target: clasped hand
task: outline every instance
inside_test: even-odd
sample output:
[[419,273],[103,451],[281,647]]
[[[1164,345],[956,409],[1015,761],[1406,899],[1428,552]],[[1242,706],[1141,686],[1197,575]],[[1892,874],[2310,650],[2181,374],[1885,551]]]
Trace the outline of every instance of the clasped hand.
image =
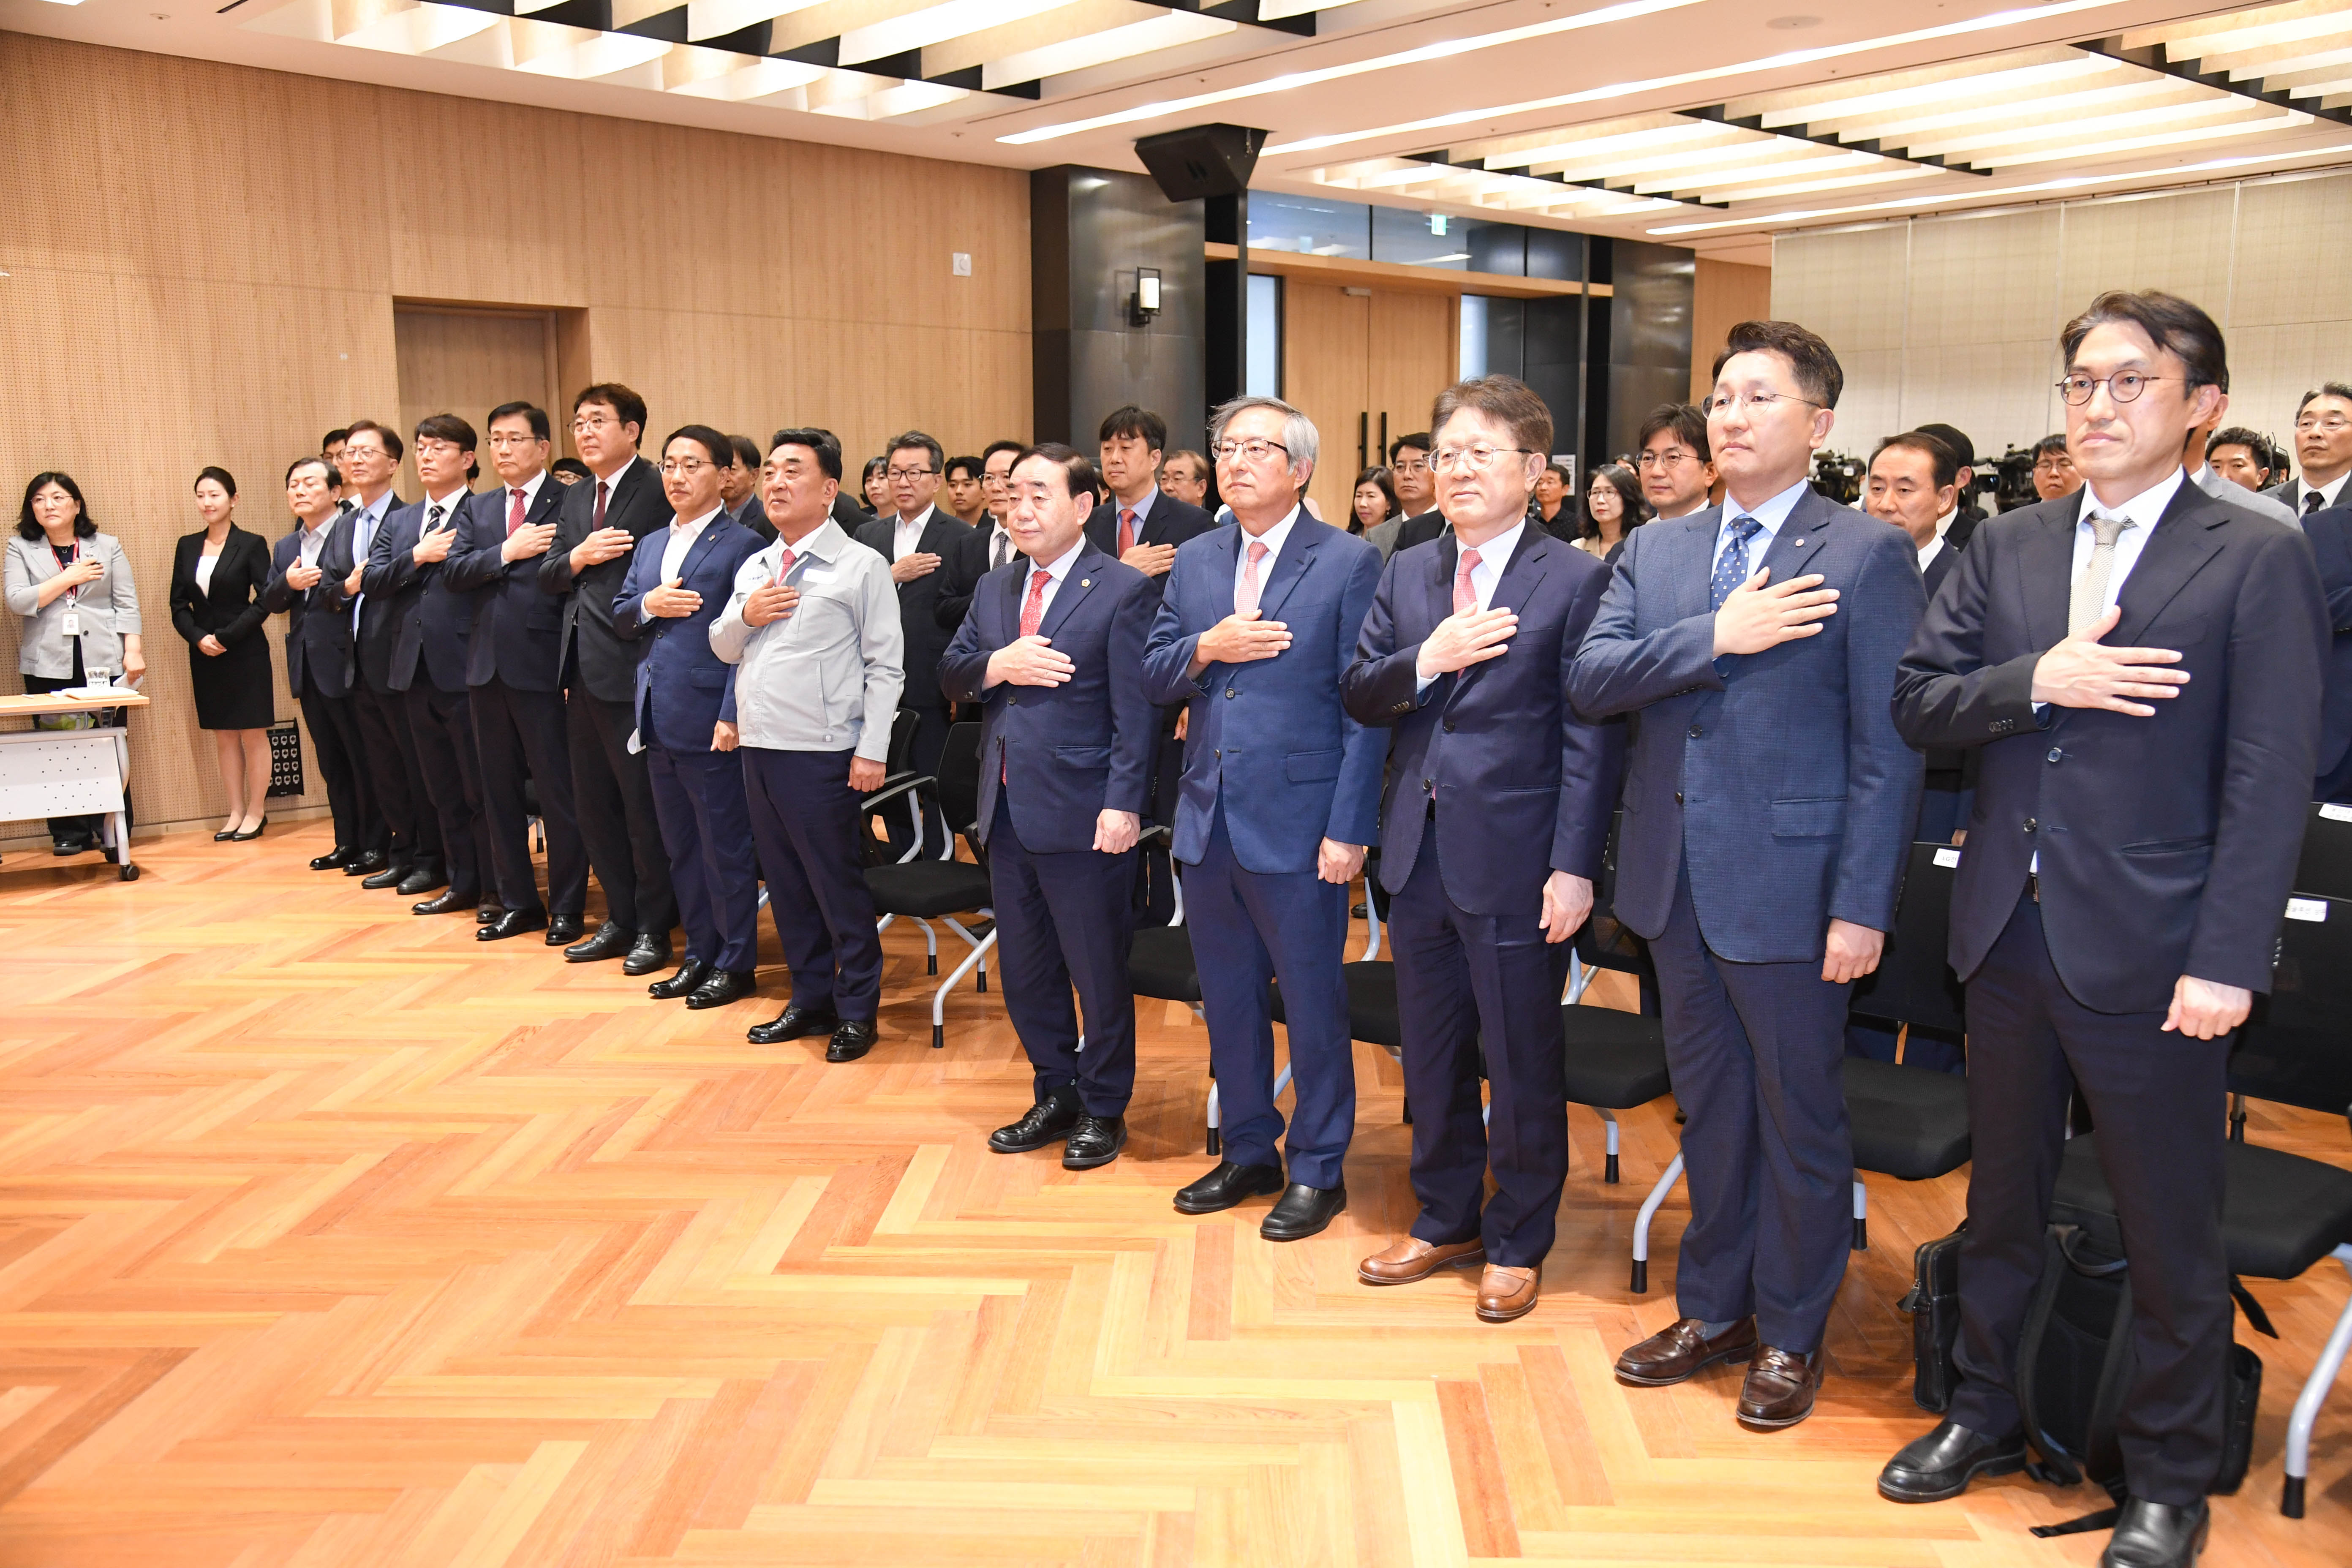
[[1822,628],[1820,623],[1835,613],[1839,592],[1818,587],[1825,579],[1821,574],[1808,574],[1768,586],[1769,569],[1760,567],[1728,595],[1715,617],[1714,656],[1757,654],[1786,641],[1816,636]]
[[2187,671],[2162,667],[2179,663],[2182,656],[2175,650],[2149,647],[2108,647],[2098,640],[2114,629],[2120,618],[2119,607],[2111,607],[2097,620],[2055,645],[2036,661],[2032,680],[2031,700],[2077,709],[2099,709],[2141,717],[2152,716],[2156,710],[2144,700],[2170,700],[2190,678]]

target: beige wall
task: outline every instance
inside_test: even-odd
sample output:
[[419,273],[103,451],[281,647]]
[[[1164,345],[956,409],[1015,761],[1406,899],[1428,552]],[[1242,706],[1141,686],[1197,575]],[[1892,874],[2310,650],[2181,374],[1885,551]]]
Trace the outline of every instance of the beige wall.
[[2352,300],[2330,260],[2352,237],[2352,175],[2329,176],[2214,187],[2153,197],[2067,204],[1987,216],[1926,219],[1839,233],[1782,237],[1775,246],[1772,312],[1820,331],[1836,349],[1848,379],[1832,446],[1859,456],[1881,437],[1931,421],[1951,422],[1969,434],[1979,454],[1992,456],[2062,427],[2056,332],[2102,289],[2161,288],[2197,301],[2228,334],[2232,386],[2228,421],[2286,437],[2299,395],[2326,379],[2352,375]]
[[[490,103],[0,34],[0,103],[10,105],[0,200],[10,229],[0,308],[0,469],[12,510],[31,472],[59,467],[76,475],[101,527],[124,538],[141,594],[154,706],[133,720],[134,800],[142,825],[213,818],[223,809],[210,739],[194,729],[185,647],[168,620],[173,542],[199,526],[187,493],[199,467],[218,462],[240,481],[239,523],[275,540],[289,525],[278,478],[323,430],[358,416],[399,417],[393,312],[396,300],[543,308],[585,324],[563,353],[566,377],[622,380],[646,396],[656,434],[693,419],[761,437],[782,423],[820,423],[841,435],[853,467],[900,428],[926,428],[953,453],[1029,434],[1031,374],[1027,186],[1022,173]],[[13,671],[17,622],[1,616],[0,657]],[[972,277],[950,276],[950,251],[971,253]],[[280,720],[293,715],[277,651]]]

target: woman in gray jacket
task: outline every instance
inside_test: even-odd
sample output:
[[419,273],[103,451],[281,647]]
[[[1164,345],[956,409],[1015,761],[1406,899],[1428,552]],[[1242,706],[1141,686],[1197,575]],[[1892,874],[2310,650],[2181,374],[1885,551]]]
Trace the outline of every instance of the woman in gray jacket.
[[[0,583],[8,611],[22,616],[19,662],[25,692],[37,695],[83,684],[100,670],[136,682],[145,672],[137,595],[127,559],[114,536],[99,532],[74,479],[59,470],[37,474],[26,486],[16,537],[8,541]],[[56,853],[69,856],[96,847],[100,833],[95,816],[49,819]]]

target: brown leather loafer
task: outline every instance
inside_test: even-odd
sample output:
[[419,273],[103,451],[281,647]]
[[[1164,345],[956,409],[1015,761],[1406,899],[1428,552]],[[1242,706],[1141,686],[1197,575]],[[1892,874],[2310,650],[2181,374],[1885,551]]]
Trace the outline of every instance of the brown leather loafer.
[[1483,1240],[1477,1237],[1463,1243],[1435,1246],[1408,1234],[1381,1251],[1363,1259],[1359,1265],[1359,1280],[1369,1285],[1381,1286],[1412,1283],[1426,1279],[1443,1268],[1475,1267],[1485,1261]]
[[1822,1376],[1822,1363],[1820,1349],[1801,1356],[1774,1347],[1759,1345],[1751,1363],[1737,1405],[1737,1417],[1743,1426],[1760,1430],[1772,1430],[1798,1425],[1811,1414]]
[[1686,1317],[1621,1353],[1614,1365],[1618,1380],[1636,1386],[1667,1386],[1685,1381],[1715,1363],[1748,1359],[1754,1352],[1758,1339],[1752,1318],[1742,1320],[1712,1341],[1702,1334],[1703,1321]]
[[1489,1323],[1507,1322],[1526,1315],[1535,1308],[1539,1295],[1539,1268],[1529,1267],[1517,1267],[1488,1264],[1482,1274],[1475,1307],[1476,1317]]

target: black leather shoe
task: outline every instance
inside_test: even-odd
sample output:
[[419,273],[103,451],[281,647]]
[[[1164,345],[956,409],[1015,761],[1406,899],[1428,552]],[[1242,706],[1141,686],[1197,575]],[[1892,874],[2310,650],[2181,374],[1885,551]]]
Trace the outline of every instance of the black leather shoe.
[[825,1058],[828,1063],[844,1063],[859,1059],[870,1052],[877,1038],[877,1026],[873,1020],[843,1020],[835,1028],[828,1043]]
[[547,945],[562,947],[579,942],[582,933],[583,921],[581,916],[574,914],[557,914],[550,917],[545,939]]
[[213,837],[215,842],[218,843],[230,841],[236,837],[236,831],[233,829],[215,832]]
[[2021,1470],[2026,1462],[2026,1446],[2021,1432],[2007,1438],[1990,1437],[1947,1419],[1927,1434],[1906,1445],[1883,1469],[1876,1484],[1881,1496],[1898,1502],[1934,1502],[1958,1497],[1977,1476],[2001,1476]]
[[232,842],[248,842],[262,837],[267,826],[268,819],[266,813],[252,829],[238,831],[229,836]]
[[1127,1141],[1128,1131],[1123,1117],[1099,1117],[1083,1114],[1066,1140],[1062,1163],[1066,1170],[1085,1170],[1102,1166],[1115,1161]]
[[666,934],[638,933],[623,962],[623,971],[626,975],[635,976],[650,973],[668,966],[672,957],[671,944]]
[[1242,1165],[1227,1161],[1174,1194],[1174,1207],[1180,1212],[1197,1215],[1227,1210],[1252,1197],[1281,1193],[1284,1185],[1282,1168],[1275,1163]]
[[339,869],[348,865],[358,858],[359,852],[347,847],[336,846],[329,853],[312,858],[307,863],[311,870]]
[[993,1131],[988,1141],[992,1151],[1001,1153],[1024,1153],[1066,1140],[1083,1120],[1083,1110],[1075,1086],[1065,1086],[1053,1089],[1015,1122]]
[[[421,864],[412,868],[408,874],[396,886],[396,889],[402,896],[417,897],[447,886],[446,875],[437,864]],[[467,898],[467,902],[476,902],[478,895]]]
[[804,1008],[790,1004],[778,1017],[767,1023],[752,1026],[747,1032],[747,1039],[751,1043],[764,1045],[777,1044],[818,1035],[830,1035],[837,1029],[840,1021],[833,1012]]
[[647,985],[648,994],[656,999],[677,999],[689,995],[706,979],[709,967],[701,961],[688,957],[671,976]]
[[711,969],[702,983],[686,997],[688,1008],[697,1010],[723,1006],[757,994],[755,972]]
[[492,923],[478,926],[477,939],[485,942],[503,940],[541,929],[545,923],[545,915],[535,911],[507,911]]
[[563,957],[567,963],[593,963],[623,956],[628,952],[635,939],[635,933],[607,920],[590,938],[564,948]]
[[2135,1497],[2126,1499],[2109,1542],[2099,1560],[2101,1568],[2190,1568],[2206,1542],[2210,1522],[2209,1506],[2201,1500],[2191,1507],[2153,1503]]
[[388,861],[383,852],[368,850],[343,863],[342,869],[345,875],[351,877],[366,877],[380,873],[387,868]]
[[1294,1182],[1285,1192],[1259,1228],[1262,1238],[1271,1241],[1290,1241],[1307,1238],[1322,1231],[1347,1205],[1345,1186],[1318,1189]]
[[[394,861],[383,865],[383,868],[362,878],[361,888],[370,890],[398,888],[411,875],[411,868],[407,863]],[[351,874],[352,868],[346,868],[347,874]]]
[[458,896],[454,890],[445,890],[433,899],[412,905],[412,913],[421,916],[457,913],[478,905],[478,894]]
[[496,922],[505,912],[501,905],[484,901],[476,908],[475,916],[478,926],[486,926]]

